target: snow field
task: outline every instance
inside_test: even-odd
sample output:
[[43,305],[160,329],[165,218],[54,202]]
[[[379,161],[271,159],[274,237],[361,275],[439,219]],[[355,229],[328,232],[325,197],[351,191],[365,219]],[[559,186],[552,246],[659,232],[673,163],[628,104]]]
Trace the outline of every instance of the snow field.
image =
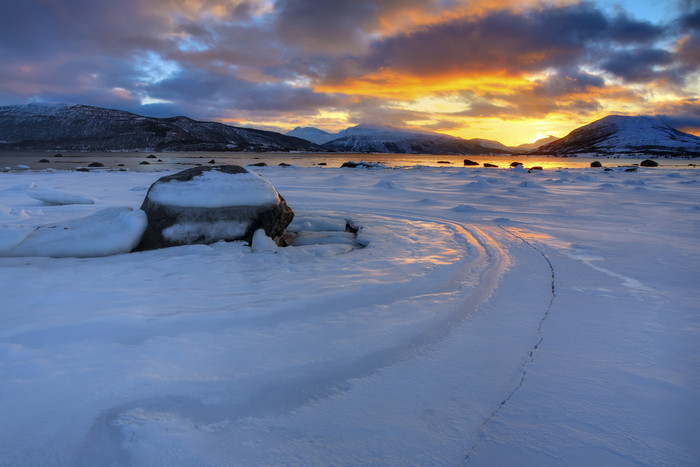
[[[312,169],[265,167],[256,171],[268,178],[296,213],[290,248],[267,248],[263,238],[251,247],[239,242],[189,246],[93,258],[3,257],[0,262],[3,289],[0,322],[0,411],[8,422],[0,426],[0,465],[356,465],[373,463],[387,465],[693,465],[700,456],[694,437],[700,430],[697,295],[695,284],[700,264],[695,234],[700,228],[700,185],[695,170],[643,170],[633,173],[573,169],[537,172],[447,168],[383,169]],[[110,208],[138,208],[149,185],[163,174],[131,172],[25,172],[0,175],[0,245],[14,245],[39,225],[73,221]],[[49,206],[25,193],[30,187],[79,194],[95,201],[93,205]],[[343,230],[347,221],[361,228],[355,242]]]

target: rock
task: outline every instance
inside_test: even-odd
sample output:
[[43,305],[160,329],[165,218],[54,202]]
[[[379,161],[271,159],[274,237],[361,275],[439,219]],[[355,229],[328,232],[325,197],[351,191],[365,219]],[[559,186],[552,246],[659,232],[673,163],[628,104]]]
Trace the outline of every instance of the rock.
[[511,162],[510,165],[510,167],[522,166],[523,164],[520,162]]
[[50,160],[46,159],[43,159],[39,160],[39,163],[50,163]]
[[255,230],[262,229],[267,236],[278,242],[287,226],[294,217],[293,212],[268,180],[242,167],[233,165],[195,167],[159,179],[151,186],[141,207],[148,217],[148,225],[138,249],[145,250],[188,244],[208,244],[222,240],[227,241],[243,240],[251,244]]
[[282,162],[283,163],[279,163],[278,166],[283,167],[291,167],[291,164],[286,163]]
[[104,164],[99,162],[93,162],[88,165],[88,167],[104,167]]
[[544,169],[540,166],[532,166],[528,171],[528,172],[535,171],[540,171]]
[[440,160],[436,162],[438,163],[436,164],[451,164],[451,162],[442,160]]
[[609,172],[614,170],[610,168],[604,168],[604,172]]
[[498,168],[498,165],[493,164],[489,163],[485,163],[482,165],[486,168]]
[[478,166],[479,164],[479,163],[472,161],[468,159],[464,159],[463,164],[464,162],[464,166]]
[[56,154],[52,157],[58,158],[63,157],[63,155],[59,153]]
[[590,167],[594,168],[598,168],[602,167],[602,163],[598,161],[594,161],[590,163]]
[[76,171],[83,172],[89,172],[91,171],[87,168],[81,167],[79,167],[75,169]]
[[325,162],[321,162],[316,165],[320,166],[325,166],[328,164]]
[[648,159],[643,161],[640,164],[640,166],[645,167],[656,167],[659,165],[656,161]]
[[637,168],[636,167],[630,167],[632,168],[627,168],[626,167],[625,172],[636,172],[637,170]]
[[158,157],[152,154],[151,154],[146,157],[149,159],[155,159]]
[[150,165],[150,162],[146,161],[142,161],[138,164],[143,165]]
[[208,163],[211,164],[216,164],[216,163],[215,159],[210,160]]
[[347,168],[358,168],[356,167],[365,168],[382,168],[386,167],[380,162],[366,162],[360,161],[358,162],[350,161],[342,163],[341,168],[349,167]]
[[263,167],[267,166],[267,164],[263,162],[259,162],[257,163],[252,163],[247,165],[252,166],[259,167]]

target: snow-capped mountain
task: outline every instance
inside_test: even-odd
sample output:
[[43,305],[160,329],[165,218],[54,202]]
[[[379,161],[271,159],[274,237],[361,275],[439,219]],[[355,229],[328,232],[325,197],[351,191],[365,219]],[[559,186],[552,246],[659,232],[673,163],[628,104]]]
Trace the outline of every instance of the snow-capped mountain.
[[143,151],[275,151],[319,151],[319,147],[309,141],[273,132],[229,126],[221,123],[196,121],[186,117],[156,118],[140,116],[128,112],[81,105],[51,104],[29,104],[24,105],[0,107],[0,150],[55,150],[110,151],[138,150]]
[[392,127],[361,124],[344,130],[336,134],[334,139],[321,146],[326,149],[339,152],[368,152],[391,153],[428,154],[508,154],[512,152],[506,148],[496,147],[492,144],[484,144],[485,139],[481,141],[468,140],[443,134],[402,129]]
[[565,137],[531,151],[531,154],[579,154],[659,156],[687,156],[696,157],[700,156],[700,137],[685,133],[672,128],[657,119],[646,116],[626,116],[612,115],[574,130]]
[[286,133],[286,135],[304,139],[319,145],[324,144],[338,137],[337,134],[329,133],[329,132],[312,127],[297,127]]

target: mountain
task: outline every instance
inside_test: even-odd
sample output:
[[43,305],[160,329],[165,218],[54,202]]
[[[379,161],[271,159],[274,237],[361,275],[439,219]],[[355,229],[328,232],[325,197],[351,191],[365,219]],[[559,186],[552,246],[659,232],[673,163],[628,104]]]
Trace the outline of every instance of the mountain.
[[559,139],[558,137],[550,135],[546,137],[539,139],[532,143],[527,143],[521,144],[512,148],[513,149],[518,152],[526,152],[531,151],[540,147],[546,144],[550,143]]
[[297,127],[292,130],[286,133],[287,136],[291,136],[299,138],[305,139],[316,144],[321,145],[326,143],[336,138],[337,138],[337,134],[332,134],[323,130],[317,128],[311,127]]
[[229,126],[221,123],[196,121],[186,117],[158,118],[140,116],[128,112],[81,105],[51,104],[29,104],[25,105],[0,107],[0,150],[62,150],[95,151],[247,151],[255,152],[272,151],[300,151],[311,152],[321,150],[318,146],[306,140],[273,132]]
[[683,156],[700,157],[700,138],[674,129],[654,118],[646,116],[626,116],[612,115],[574,130],[563,138],[535,149],[529,154],[545,154],[550,155],[565,154],[633,155],[637,155],[645,157],[662,156]]
[[322,145],[325,149],[338,152],[368,152],[391,153],[432,154],[457,154],[464,155],[487,154],[511,154],[510,150],[485,145],[481,143],[438,133],[414,131],[402,129],[361,124],[344,130],[336,134],[336,138]]

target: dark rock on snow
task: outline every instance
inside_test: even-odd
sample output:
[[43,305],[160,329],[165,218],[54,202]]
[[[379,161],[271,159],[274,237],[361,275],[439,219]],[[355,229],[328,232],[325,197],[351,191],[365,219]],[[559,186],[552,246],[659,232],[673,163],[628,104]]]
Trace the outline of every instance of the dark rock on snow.
[[522,166],[523,164],[520,162],[515,162],[515,161],[510,163],[510,167]]
[[472,161],[468,159],[464,159],[464,166],[478,166],[479,164],[479,163]]
[[[266,179],[242,167],[234,165],[221,165],[210,167],[195,167],[159,179],[150,188],[141,208],[147,213],[148,225],[138,249],[143,250],[189,244],[210,244],[221,240],[228,241],[242,240],[250,243],[256,230],[261,229],[278,243],[285,229],[293,219],[294,213],[275,189]],[[216,177],[213,182],[206,181],[207,176]],[[256,198],[252,199],[250,193],[255,193]]]
[[93,162],[88,165],[88,167],[104,167],[104,164],[99,162]]
[[590,163],[590,167],[594,168],[598,168],[602,167],[602,163],[598,161],[594,161]]
[[482,165],[486,168],[498,168],[498,165],[489,163],[485,163]]
[[648,159],[643,161],[640,164],[640,166],[645,167],[657,167],[659,164],[655,161]]

